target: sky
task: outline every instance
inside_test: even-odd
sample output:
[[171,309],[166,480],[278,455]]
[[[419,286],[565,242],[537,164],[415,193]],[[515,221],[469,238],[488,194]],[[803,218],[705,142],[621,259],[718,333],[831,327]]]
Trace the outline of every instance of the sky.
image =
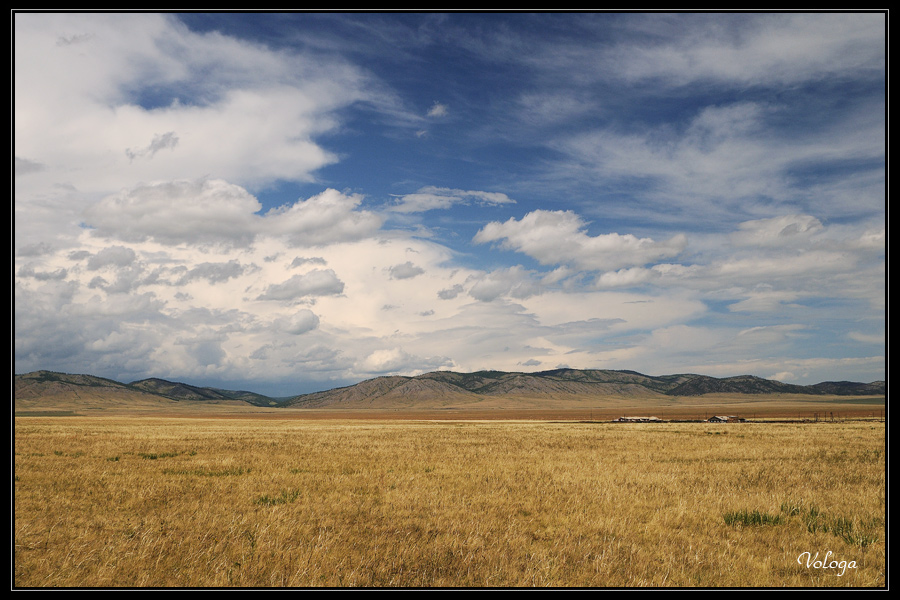
[[318,391],[388,374],[413,375],[437,370],[534,372],[560,368],[635,370],[650,375],[693,373],[722,377],[748,374],[795,384],[886,379],[886,13],[92,13],[14,13],[14,372],[46,370],[97,375],[125,382],[152,377],[281,396]]

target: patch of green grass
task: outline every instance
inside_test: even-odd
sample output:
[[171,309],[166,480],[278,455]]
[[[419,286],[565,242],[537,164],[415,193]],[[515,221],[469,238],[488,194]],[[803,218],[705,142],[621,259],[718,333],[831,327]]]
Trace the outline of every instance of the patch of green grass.
[[788,516],[794,516],[799,515],[802,511],[802,501],[797,502],[795,501],[784,501],[781,506],[781,511]]
[[55,450],[53,455],[60,456],[67,456],[75,458],[79,457],[84,455],[84,452],[80,451],[75,452],[70,454],[67,454],[66,452]]
[[251,468],[235,467],[218,470],[211,470],[202,468],[188,469],[164,469],[162,473],[170,475],[185,475],[203,477],[213,477],[238,476],[246,474],[251,472]]
[[832,534],[850,545],[855,545],[863,547],[876,543],[879,538],[872,530],[881,527],[883,521],[879,518],[874,518],[867,521],[862,521],[855,525],[853,520],[842,516],[829,516],[824,513],[814,504],[806,506],[802,501],[784,501],[781,506],[781,511],[789,517],[798,516],[802,519],[809,533],[823,532]]
[[[139,452],[138,455],[142,458],[149,460],[155,460],[163,458],[170,458],[178,456],[184,453],[180,452],[174,452],[152,453],[147,453]],[[196,455],[196,450],[188,451],[186,455],[192,456]]]
[[168,458],[177,456],[181,453],[175,452],[169,452],[165,453],[138,453],[139,456],[147,460],[156,460],[162,458]]
[[781,515],[773,515],[757,510],[749,511],[745,509],[741,511],[726,512],[722,515],[726,524],[732,526],[756,526],[779,525],[785,521]]
[[288,491],[283,489],[278,495],[273,496],[263,495],[256,499],[255,503],[258,504],[268,506],[273,506],[283,504],[291,503],[295,501],[299,498],[300,494],[299,490]]

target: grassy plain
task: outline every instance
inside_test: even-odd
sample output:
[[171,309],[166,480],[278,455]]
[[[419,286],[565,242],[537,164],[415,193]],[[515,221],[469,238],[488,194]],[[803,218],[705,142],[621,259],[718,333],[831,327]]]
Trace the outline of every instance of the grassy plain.
[[[726,424],[690,423],[634,424],[546,421],[463,421],[253,418],[236,413],[229,418],[16,417],[14,434],[14,586],[19,587],[212,587],[421,586],[449,587],[828,586],[875,587],[886,586],[885,501],[886,488],[885,423],[876,421]],[[813,566],[816,553],[829,569]]]

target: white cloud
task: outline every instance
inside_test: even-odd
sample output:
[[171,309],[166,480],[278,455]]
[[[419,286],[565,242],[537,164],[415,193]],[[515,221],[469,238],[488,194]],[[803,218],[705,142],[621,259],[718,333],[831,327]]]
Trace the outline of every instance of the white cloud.
[[283,321],[276,323],[278,327],[291,334],[298,335],[309,332],[318,327],[319,323],[319,318],[311,311],[307,309],[301,309]]
[[464,287],[460,284],[456,284],[449,288],[442,289],[437,292],[438,297],[445,300],[450,300],[455,298],[464,291]]
[[151,240],[167,244],[196,243],[219,243],[245,245],[251,241],[255,232],[259,229],[257,212],[262,207],[257,199],[240,186],[220,180],[206,180],[192,181],[180,180],[141,186],[106,197],[85,211],[85,222],[94,229],[95,235],[135,242]]
[[159,151],[165,149],[174,149],[178,143],[178,137],[175,133],[170,131],[163,134],[158,134],[154,135],[153,139],[147,147],[134,150],[129,148],[125,150],[126,155],[131,160],[147,158],[151,158]]
[[34,278],[38,280],[64,280],[68,275],[67,269],[62,268],[52,272],[42,271],[37,271],[31,265],[26,265],[16,271],[16,277],[21,278]]
[[783,340],[788,337],[797,335],[796,332],[801,332],[807,329],[807,326],[799,324],[786,324],[788,325],[758,326],[739,331],[737,334],[738,337],[752,338],[754,343],[764,344],[778,342]]
[[[748,217],[803,208],[830,214],[870,215],[879,212],[883,204],[884,119],[884,106],[874,105],[858,106],[852,114],[795,135],[788,134],[782,122],[790,117],[785,106],[758,101],[698,107],[687,125],[659,127],[630,127],[624,130],[613,126],[590,128],[573,135],[554,139],[550,144],[569,158],[552,165],[557,178],[592,179],[597,187],[614,191],[631,189],[638,182],[642,188],[640,202],[608,206],[614,216],[631,216],[636,213],[646,220],[671,222],[677,219],[689,225],[698,221],[728,223]],[[854,164],[870,165],[853,175],[853,179],[828,176],[835,165]],[[817,184],[811,189],[799,181],[803,172],[815,173]]]
[[857,342],[868,344],[884,344],[886,340],[886,335],[882,332],[873,334],[855,331],[848,333],[849,338]]
[[[314,172],[338,159],[315,140],[341,126],[335,112],[363,99],[376,107],[388,102],[360,71],[337,58],[309,57],[288,51],[276,51],[220,34],[191,32],[170,15],[146,13],[19,13],[15,15],[15,101],[16,211],[22,226],[16,228],[17,245],[67,236],[85,208],[100,227],[111,229],[116,218],[140,218],[140,222],[120,222],[121,230],[135,238],[153,235],[176,243],[192,232],[180,230],[178,222],[162,222],[186,195],[170,187],[199,180],[222,183],[215,192],[228,194],[223,185],[254,187],[278,180],[315,181]],[[193,222],[189,213],[187,225],[198,235],[221,242],[223,234],[231,243],[242,241],[229,219],[260,210],[254,199],[232,196],[219,206],[221,213],[206,224]],[[102,211],[112,208],[126,213],[105,217]],[[100,207],[89,208],[103,196],[108,198]]]
[[308,273],[295,275],[286,281],[280,283],[268,285],[264,293],[259,296],[260,300],[290,301],[310,296],[339,295],[344,291],[344,284],[331,269],[324,270],[314,269]]
[[265,223],[260,226],[265,235],[282,236],[293,246],[311,246],[357,240],[371,236],[379,230],[382,224],[382,219],[374,213],[357,209],[364,198],[360,195],[346,195],[332,189],[328,189],[306,200],[298,201],[292,205],[270,210],[265,215]]
[[636,267],[603,273],[594,281],[598,289],[638,285],[650,285],[663,289],[688,289],[703,293],[709,300],[730,301],[729,311],[764,313],[798,307],[815,298],[865,299],[871,303],[884,296],[884,249],[881,229],[864,225],[826,225],[811,215],[787,215],[739,223],[731,233],[698,235],[692,237],[692,253],[683,257],[690,264],[662,263],[647,267]]
[[261,205],[256,198],[240,186],[220,180],[185,181],[181,180],[141,186],[106,197],[85,211],[85,221],[94,231],[95,235],[130,241],[152,240],[166,244],[222,244],[245,247],[261,235],[284,237],[293,246],[313,246],[363,238],[377,231],[383,222],[376,214],[358,209],[363,197],[356,195],[348,196],[330,188],[313,197],[260,214]]
[[633,267],[616,271],[608,271],[600,275],[596,280],[596,285],[599,289],[621,287],[629,287],[639,285],[652,280],[658,276],[656,270],[639,267]]
[[581,218],[571,211],[555,211],[537,210],[527,214],[520,220],[510,219],[504,223],[494,222],[488,224],[477,233],[473,241],[477,243],[500,242],[501,247],[522,252],[547,265],[561,264],[592,271],[610,270],[628,266],[639,266],[678,254],[685,249],[687,241],[685,235],[677,235],[663,243],[647,238],[638,238],[630,234],[621,235],[614,233],[591,236],[585,232],[587,225]]
[[509,297],[517,299],[524,299],[539,294],[543,291],[543,287],[533,274],[520,266],[503,269],[498,269],[475,277],[475,281],[469,289],[469,295],[482,302],[489,302],[502,297]]
[[431,108],[427,111],[427,116],[432,117],[442,117],[447,116],[449,111],[447,105],[439,102],[435,101]]
[[773,84],[786,85],[884,68],[885,15],[877,13],[837,13],[833,14],[759,14],[755,15],[737,14],[709,21],[702,15],[681,15],[676,17],[677,26],[665,21],[665,27],[653,28],[652,21],[648,29],[661,38],[660,43],[635,45],[627,42],[614,47],[606,56],[604,73],[612,71],[629,81],[650,80],[678,86],[705,81],[721,81],[745,85]]
[[879,356],[837,358],[821,357],[805,358],[786,356],[772,356],[734,360],[724,357],[719,362],[694,362],[689,371],[720,377],[733,376],[741,374],[756,373],[794,383],[802,381],[813,383],[838,380],[835,374],[851,369],[858,373],[857,381],[868,382],[883,379],[885,356]]
[[782,382],[789,382],[795,379],[796,375],[789,371],[783,371],[773,374],[769,379]]
[[[729,305],[728,310],[735,312],[771,312],[782,310],[786,304],[790,304],[794,303],[801,297],[801,293],[797,291],[788,291],[774,290],[769,286],[763,286],[745,293],[747,297],[740,301]],[[801,306],[798,304],[792,304],[796,307]]]
[[743,222],[738,225],[739,231],[734,234],[734,242],[741,245],[762,246],[783,246],[798,243],[809,244],[809,238],[824,229],[820,220],[809,215],[787,215],[777,217]]
[[197,265],[184,273],[175,285],[183,285],[188,282],[195,280],[204,280],[210,284],[215,284],[239,277],[248,270],[248,266],[242,264],[236,260],[231,260],[227,262],[205,262]]
[[403,213],[413,213],[439,209],[448,209],[455,205],[476,203],[483,206],[512,204],[516,202],[503,193],[472,190],[465,190],[427,186],[414,193],[401,196],[398,202],[388,209],[394,212]]
[[135,261],[136,255],[132,249],[117,245],[105,248],[93,256],[88,261],[87,266],[88,270],[97,270],[107,266],[116,266],[118,267],[130,265]]
[[415,277],[424,273],[425,271],[421,267],[414,265],[412,262],[408,261],[406,263],[395,265],[389,269],[391,279],[407,279]]
[[[76,149],[88,160],[98,160],[101,154],[118,150],[122,171],[133,177],[136,170],[127,168],[126,149],[145,149],[166,140],[173,149],[171,160],[138,174],[142,178],[164,166],[169,176],[180,162],[184,171],[175,177],[190,177],[199,172],[243,182],[271,176],[310,178],[311,171],[334,159],[311,141],[314,136],[337,125],[325,112],[363,98],[361,73],[335,60],[311,59],[286,52],[278,53],[222,35],[192,33],[173,18],[162,14],[16,14],[16,136],[23,158],[38,160],[38,153],[56,158],[46,164],[59,165],[59,159],[73,160]],[[57,44],[67,30],[78,37],[79,43]],[[58,141],[52,150],[43,142],[51,135]],[[139,101],[156,103],[152,109],[140,108]]]
[[371,373],[385,373],[403,370],[411,367],[415,368],[415,362],[413,357],[399,348],[379,349],[368,356],[361,362],[360,367],[361,371]]

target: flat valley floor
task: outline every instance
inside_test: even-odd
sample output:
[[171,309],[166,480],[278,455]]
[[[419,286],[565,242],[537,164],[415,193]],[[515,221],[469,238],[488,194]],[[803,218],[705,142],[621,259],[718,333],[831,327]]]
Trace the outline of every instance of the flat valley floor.
[[593,409],[555,414],[456,414],[434,411],[399,414],[388,411],[278,413],[223,409],[215,418],[198,415],[16,416],[14,426],[14,587],[19,588],[68,587],[439,587],[613,587],[886,587],[886,446],[883,404],[863,407],[857,414],[811,410],[785,423],[797,407],[758,415],[755,422],[719,424],[699,422],[613,423]]

